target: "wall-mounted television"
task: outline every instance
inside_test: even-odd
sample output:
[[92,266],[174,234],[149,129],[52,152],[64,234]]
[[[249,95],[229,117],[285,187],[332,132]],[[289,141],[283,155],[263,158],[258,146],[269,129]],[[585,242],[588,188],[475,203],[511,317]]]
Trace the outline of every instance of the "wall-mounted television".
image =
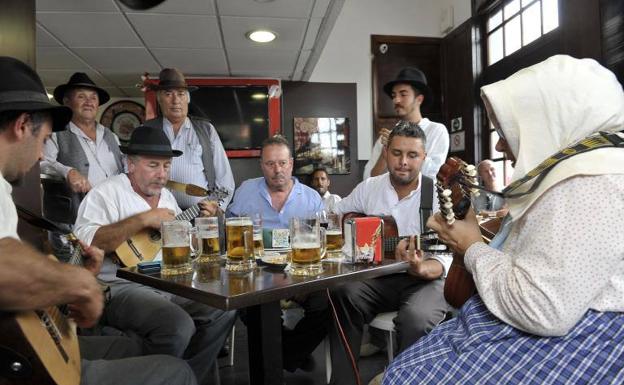
[[[280,133],[280,93],[274,96],[275,89],[279,89],[281,82],[277,79],[204,78],[187,78],[187,84],[199,87],[191,93],[191,100],[188,114],[208,118],[215,127],[227,153],[228,157],[252,157],[260,155],[260,145],[266,137]],[[146,118],[151,119],[159,114],[155,91],[148,90],[145,94]],[[155,84],[158,80],[149,80]]]

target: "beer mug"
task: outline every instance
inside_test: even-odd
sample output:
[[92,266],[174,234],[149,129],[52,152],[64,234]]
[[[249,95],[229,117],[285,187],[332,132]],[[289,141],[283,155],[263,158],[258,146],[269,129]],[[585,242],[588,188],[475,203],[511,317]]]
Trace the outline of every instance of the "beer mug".
[[344,243],[343,240],[340,215],[333,213],[327,213],[327,226],[326,230],[327,246],[327,253],[333,255],[340,254]]
[[257,260],[264,256],[263,228],[262,213],[255,213],[249,215],[252,221],[253,227],[253,239],[254,256]]
[[325,229],[320,226],[320,221],[318,217],[312,218],[291,218],[290,223],[291,259],[291,274],[295,275],[310,276],[314,276],[319,274],[323,271],[321,261],[325,254],[326,250],[326,234]]
[[201,254],[201,242],[198,246],[198,250],[194,250],[192,246],[192,238],[196,233],[196,229],[191,226],[190,222],[181,220],[175,220],[173,221],[166,221],[161,224],[162,246],[162,264],[161,275],[165,276],[172,275],[188,274],[192,272],[191,259],[192,254],[196,255]]
[[230,218],[226,218],[226,237],[227,253],[226,270],[236,272],[246,272],[250,271],[256,267],[253,244],[253,223],[250,217],[234,217]]
[[202,217],[195,219],[195,225],[197,229],[197,237],[199,242],[201,242],[201,253],[198,258],[198,262],[203,263],[207,263],[216,262],[220,260],[219,226],[217,217]]

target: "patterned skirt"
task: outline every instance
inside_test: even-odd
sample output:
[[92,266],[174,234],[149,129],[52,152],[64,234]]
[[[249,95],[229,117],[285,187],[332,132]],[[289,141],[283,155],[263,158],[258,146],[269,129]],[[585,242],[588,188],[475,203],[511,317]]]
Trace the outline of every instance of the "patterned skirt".
[[475,294],[462,308],[457,317],[442,324],[399,355],[388,367],[382,385],[405,384],[511,384],[533,385],[556,384],[624,384],[624,313],[588,311],[567,335],[560,337],[541,337],[525,333],[501,321],[489,312],[479,296]]

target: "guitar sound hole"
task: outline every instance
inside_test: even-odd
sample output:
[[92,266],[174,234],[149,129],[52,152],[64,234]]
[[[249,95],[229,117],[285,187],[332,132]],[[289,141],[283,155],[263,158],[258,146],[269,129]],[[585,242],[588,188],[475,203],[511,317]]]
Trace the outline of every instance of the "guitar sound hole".
[[154,242],[159,242],[161,239],[161,234],[160,232],[156,230],[151,230],[149,236],[151,241]]

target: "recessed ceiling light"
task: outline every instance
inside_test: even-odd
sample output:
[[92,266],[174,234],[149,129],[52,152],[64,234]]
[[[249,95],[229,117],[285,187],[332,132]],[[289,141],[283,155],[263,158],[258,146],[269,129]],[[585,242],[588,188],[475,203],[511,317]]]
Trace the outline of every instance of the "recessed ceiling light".
[[262,43],[267,43],[272,41],[276,38],[276,34],[273,32],[266,30],[254,30],[256,31],[252,31],[248,32],[246,36],[251,40],[255,42]]
[[267,95],[263,93],[253,93],[255,94],[251,94],[251,98],[255,100],[262,100],[267,98]]

